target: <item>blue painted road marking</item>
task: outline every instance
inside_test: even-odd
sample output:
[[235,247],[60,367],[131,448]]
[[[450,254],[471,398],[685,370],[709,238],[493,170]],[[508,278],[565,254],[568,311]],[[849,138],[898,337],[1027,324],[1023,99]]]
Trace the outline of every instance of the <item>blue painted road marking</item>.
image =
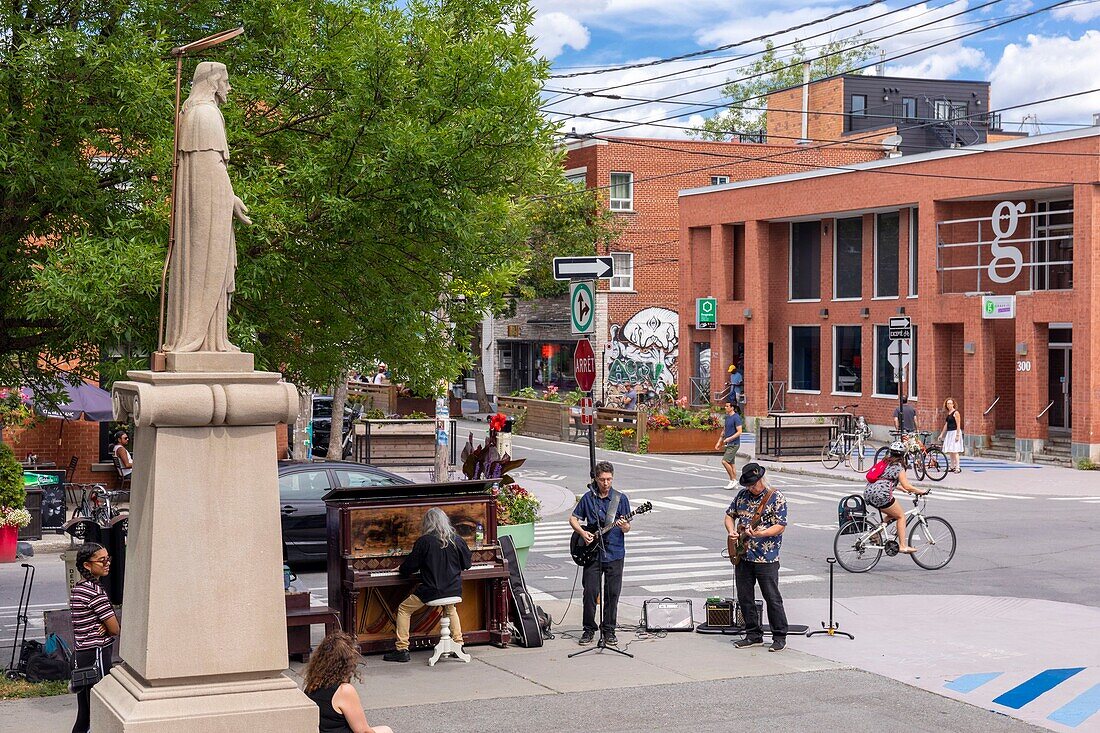
[[1023,683],[995,698],[992,702],[1014,709],[1019,709],[1086,668],[1047,669]]
[[1100,710],[1100,685],[1096,685],[1083,693],[1067,704],[1057,710],[1048,717],[1049,720],[1071,727],[1075,727]]
[[963,675],[945,684],[944,687],[953,691],[961,693],[969,693],[990,681],[1002,675],[1004,672],[993,672],[991,673],[976,673]]

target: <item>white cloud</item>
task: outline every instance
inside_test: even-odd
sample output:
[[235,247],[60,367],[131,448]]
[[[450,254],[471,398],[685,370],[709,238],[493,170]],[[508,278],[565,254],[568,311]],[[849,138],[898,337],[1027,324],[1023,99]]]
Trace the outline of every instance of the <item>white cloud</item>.
[[1096,3],[1095,0],[1088,2],[1077,2],[1062,6],[1053,10],[1052,14],[1055,19],[1064,20],[1068,19],[1080,23],[1086,22],[1100,16],[1100,4]]
[[531,26],[530,31],[535,40],[535,45],[538,52],[547,58],[552,59],[561,54],[564,48],[568,46],[576,50],[582,50],[588,45],[590,38],[588,30],[578,21],[565,13],[558,12],[538,13]]
[[[1042,98],[1052,97],[1096,87],[1095,81],[1100,75],[1100,30],[1088,30],[1081,37],[1028,35],[1024,43],[1008,44],[991,74],[991,108],[996,109]],[[1059,101],[1009,111],[1002,114],[1007,128],[1007,120],[1019,120],[1026,114],[1036,115],[1041,122],[1065,122],[1091,125],[1092,114],[1100,111],[1100,92]]]

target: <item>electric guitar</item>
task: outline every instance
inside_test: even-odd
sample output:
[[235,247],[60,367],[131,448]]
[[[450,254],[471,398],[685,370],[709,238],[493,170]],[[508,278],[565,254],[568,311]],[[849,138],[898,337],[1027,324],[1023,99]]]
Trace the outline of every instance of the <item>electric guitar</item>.
[[[769,488],[762,498],[750,520],[748,527],[738,526],[737,537],[727,536],[727,550],[730,561],[735,567],[744,557],[748,548],[748,543],[751,538],[747,533],[747,529],[756,529],[760,524],[764,510],[774,493],[774,489]],[[737,516],[735,510],[727,510],[726,514],[737,520]]]
[[[587,566],[598,558],[600,544],[599,539],[617,525],[617,521],[606,527],[601,527],[594,523],[589,524],[584,527],[585,531],[595,534],[591,543],[586,543],[581,534],[574,531],[570,541],[570,553],[575,563],[580,566]],[[621,518],[629,522],[634,516],[650,512],[653,507],[651,502],[646,501],[633,511]]]

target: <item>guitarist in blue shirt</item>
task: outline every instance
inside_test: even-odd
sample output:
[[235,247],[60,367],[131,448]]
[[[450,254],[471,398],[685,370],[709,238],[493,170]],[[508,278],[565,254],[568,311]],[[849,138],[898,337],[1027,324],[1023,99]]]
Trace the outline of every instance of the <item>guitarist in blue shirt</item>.
[[[614,469],[610,462],[603,461],[596,464],[594,471],[595,479],[588,492],[581,498],[569,519],[571,527],[587,542],[602,541],[603,545],[598,557],[583,569],[583,631],[579,643],[585,645],[592,643],[597,627],[595,616],[596,601],[601,592],[601,584],[605,585],[602,600],[602,618],[599,627],[602,645],[617,646],[615,631],[617,619],[617,605],[621,589],[625,550],[624,534],[630,531],[631,525],[625,518],[631,512],[628,497],[612,488]],[[600,540],[596,540],[595,534],[585,529],[585,525],[605,526],[614,525]]]

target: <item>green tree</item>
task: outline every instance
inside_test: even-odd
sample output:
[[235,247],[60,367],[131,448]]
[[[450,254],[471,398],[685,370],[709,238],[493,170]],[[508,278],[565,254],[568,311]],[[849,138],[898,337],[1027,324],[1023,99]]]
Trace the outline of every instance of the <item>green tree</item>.
[[[801,85],[804,78],[803,63],[810,61],[810,81],[846,72],[865,64],[879,52],[876,44],[860,45],[865,43],[858,35],[829,42],[819,49],[810,52],[799,42],[794,43],[788,56],[779,57],[772,41],[768,41],[762,55],[751,64],[738,68],[736,76],[745,81],[730,81],[722,90],[722,95],[733,100],[731,106],[707,120],[693,133],[696,138],[712,140],[727,140],[736,133],[751,133],[767,131],[765,99],[756,97],[778,90]],[[737,104],[741,100],[747,100],[743,105]]]
[[[469,362],[466,344],[447,337],[452,327],[464,333],[488,311],[502,310],[539,251],[532,245],[549,200],[564,185],[552,127],[539,112],[540,88],[549,67],[536,57],[527,31],[533,16],[526,0],[254,0],[248,3],[196,0],[183,4],[143,0],[72,3],[61,0],[13,0],[0,14],[0,156],[5,172],[0,191],[0,385],[50,378],[66,360],[94,369],[103,351],[122,355],[109,377],[136,366],[156,347],[158,294],[168,228],[174,70],[168,51],[179,44],[242,24],[246,34],[201,56],[228,64],[233,92],[224,106],[235,192],[249,205],[253,226],[237,229],[238,273],[229,329],[236,344],[256,354],[258,368],[280,369],[301,385],[324,386],[381,358],[412,387],[427,392]],[[184,63],[184,95],[197,60]]]

